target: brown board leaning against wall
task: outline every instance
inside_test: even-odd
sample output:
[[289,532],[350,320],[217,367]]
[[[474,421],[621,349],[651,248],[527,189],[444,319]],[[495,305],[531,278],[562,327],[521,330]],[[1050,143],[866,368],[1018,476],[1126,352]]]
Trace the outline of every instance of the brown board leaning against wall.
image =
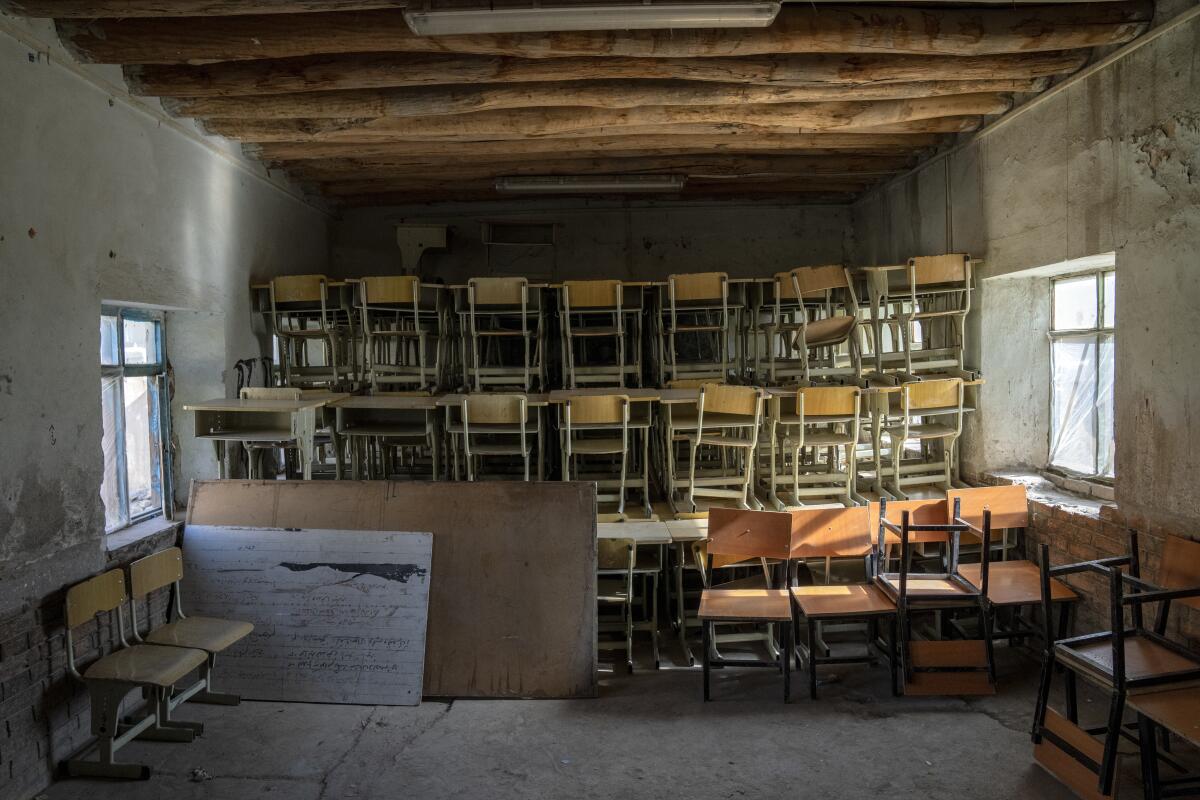
[[593,485],[584,483],[450,483],[359,481],[228,481],[194,481],[190,495],[187,524],[361,530],[422,530],[434,533],[434,579],[431,584],[424,683],[425,697],[587,697],[595,695],[595,505]]

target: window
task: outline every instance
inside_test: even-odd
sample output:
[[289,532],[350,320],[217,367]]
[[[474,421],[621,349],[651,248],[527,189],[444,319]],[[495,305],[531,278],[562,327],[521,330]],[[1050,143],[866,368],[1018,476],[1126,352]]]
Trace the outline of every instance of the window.
[[164,500],[171,495],[164,488],[167,474],[164,423],[168,418],[165,402],[165,367],[162,314],[140,309],[121,309],[104,307],[100,322],[101,402],[102,406],[104,471],[101,493],[105,508],[105,532],[112,532],[162,512]]
[[1115,308],[1115,270],[1104,270],[1054,279],[1052,283],[1051,364],[1051,399],[1050,466],[1068,473],[1093,478],[1110,479],[1114,478],[1115,454],[1113,418]]

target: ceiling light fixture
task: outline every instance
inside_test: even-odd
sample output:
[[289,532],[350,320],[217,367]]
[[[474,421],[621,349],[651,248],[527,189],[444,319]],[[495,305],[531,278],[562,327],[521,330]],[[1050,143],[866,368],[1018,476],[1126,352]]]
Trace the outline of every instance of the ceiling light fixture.
[[741,2],[650,3],[621,5],[596,5],[434,9],[430,6],[402,12],[408,25],[416,35],[434,36],[534,32],[659,29],[767,27],[772,23],[780,9],[780,2],[765,0],[745,0]]
[[572,193],[603,193],[676,192],[681,190],[686,182],[686,175],[617,175],[613,176],[557,176],[501,177],[496,179],[495,186],[497,192],[531,194]]

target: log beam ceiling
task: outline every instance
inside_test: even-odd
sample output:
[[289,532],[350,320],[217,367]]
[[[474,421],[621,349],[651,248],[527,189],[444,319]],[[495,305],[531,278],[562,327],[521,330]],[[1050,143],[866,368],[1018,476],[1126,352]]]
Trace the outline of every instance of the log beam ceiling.
[[1122,44],[1145,32],[1153,13],[1152,0],[1034,4],[1010,0],[998,5],[824,3],[785,5],[771,27],[750,29],[586,32],[426,37],[412,35],[403,20],[401,0],[2,0],[0,10],[19,15],[55,18],[63,44],[83,61],[122,65],[132,94],[160,98],[168,113],[198,119],[207,131],[242,141],[246,152],[349,205],[495,199],[494,179],[503,175],[688,175],[684,199],[789,198],[801,202],[846,202],[876,183],[913,166],[921,154],[1009,109],[1013,103],[1084,67],[1094,47]]

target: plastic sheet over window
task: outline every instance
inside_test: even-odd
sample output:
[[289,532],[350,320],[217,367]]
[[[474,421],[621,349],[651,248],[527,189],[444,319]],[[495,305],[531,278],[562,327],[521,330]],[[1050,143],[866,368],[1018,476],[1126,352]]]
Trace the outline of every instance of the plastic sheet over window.
[[1052,405],[1050,465],[1084,475],[1114,476],[1113,400],[1114,358],[1113,337],[1104,333],[1057,337],[1051,344]]

